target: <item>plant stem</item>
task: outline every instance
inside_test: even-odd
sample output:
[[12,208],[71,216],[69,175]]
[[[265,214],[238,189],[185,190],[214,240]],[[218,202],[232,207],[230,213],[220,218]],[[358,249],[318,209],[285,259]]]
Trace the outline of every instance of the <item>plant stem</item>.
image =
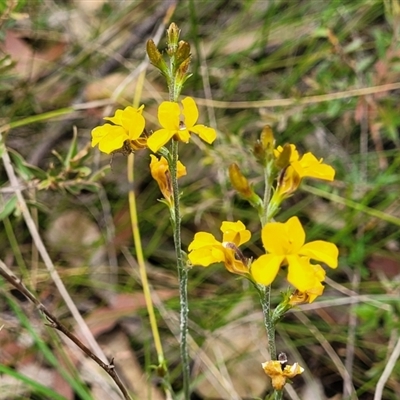
[[271,360],[276,360],[277,354],[276,355],[275,334],[275,326],[272,320],[271,309],[270,297],[271,291],[271,285],[267,286],[263,286],[259,285],[258,288],[264,319],[264,323],[266,328],[268,340],[269,349]]
[[171,214],[174,233],[174,241],[176,253],[178,276],[179,282],[180,304],[180,349],[182,365],[183,389],[184,399],[189,400],[190,393],[189,376],[190,371],[189,364],[189,359],[187,342],[188,328],[188,297],[187,293],[188,273],[183,257],[181,246],[181,220],[180,213],[179,190],[177,174],[178,150],[178,142],[173,140],[171,145],[172,149],[172,165],[170,165],[171,178],[173,188],[174,210]]
[[[272,285],[264,286],[259,285],[258,288],[264,318],[264,322],[266,329],[271,360],[277,360],[277,355],[275,339],[275,324],[272,317],[271,302],[271,295]],[[269,212],[269,205],[271,198],[271,189],[273,185],[272,163],[270,161],[264,169],[265,188],[263,202],[263,212],[260,219],[263,228],[272,218],[273,214]],[[274,400],[281,400],[283,395],[283,391],[274,390]]]

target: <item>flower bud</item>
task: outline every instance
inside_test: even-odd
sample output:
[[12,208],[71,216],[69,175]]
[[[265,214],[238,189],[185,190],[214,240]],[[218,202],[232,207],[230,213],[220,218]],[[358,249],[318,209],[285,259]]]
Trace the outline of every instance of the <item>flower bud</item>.
[[229,165],[229,174],[230,180],[233,186],[239,194],[243,196],[246,200],[247,199],[251,198],[254,194],[254,192],[251,188],[248,181],[244,175],[241,172],[237,164],[236,163]]
[[181,40],[178,45],[178,47],[175,56],[175,61],[177,66],[179,66],[188,59],[190,59],[191,54],[190,53],[190,45],[188,42]]
[[268,124],[263,129],[260,135],[260,139],[256,143],[254,146],[254,154],[256,158],[261,164],[265,166],[267,164],[268,160],[272,158],[274,146],[275,146],[275,140],[272,129]]
[[171,23],[167,31],[167,40],[168,48],[167,53],[171,56],[175,53],[178,46],[179,37],[180,33],[180,29],[178,27],[175,23]]
[[161,54],[158,49],[153,40],[149,39],[147,42],[146,46],[146,50],[151,63],[163,73],[166,74],[167,70],[167,66]]
[[261,198],[254,192],[245,176],[241,172],[237,164],[230,164],[229,170],[229,174],[231,182],[236,191],[254,207],[259,211],[262,209],[263,205]]

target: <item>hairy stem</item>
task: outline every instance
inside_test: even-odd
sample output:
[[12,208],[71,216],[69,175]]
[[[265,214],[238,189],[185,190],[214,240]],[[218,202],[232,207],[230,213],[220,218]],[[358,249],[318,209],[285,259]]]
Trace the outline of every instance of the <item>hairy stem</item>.
[[174,233],[174,240],[176,255],[179,284],[180,302],[180,348],[182,365],[183,389],[184,399],[189,400],[190,393],[189,388],[189,374],[190,370],[189,365],[189,360],[187,340],[188,332],[188,311],[189,313],[187,287],[188,279],[188,270],[186,267],[181,248],[181,220],[180,213],[179,190],[177,174],[178,150],[178,141],[172,141],[172,163],[170,167],[173,190],[174,208],[173,213],[171,213]]

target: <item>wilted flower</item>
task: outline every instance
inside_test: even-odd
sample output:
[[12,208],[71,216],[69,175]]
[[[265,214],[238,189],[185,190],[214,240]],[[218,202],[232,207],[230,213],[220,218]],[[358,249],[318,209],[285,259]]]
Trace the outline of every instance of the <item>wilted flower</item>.
[[[150,169],[152,177],[156,180],[163,195],[169,204],[173,204],[172,199],[173,194],[172,183],[170,174],[169,167],[167,160],[162,156],[159,160],[155,155],[151,155]],[[186,175],[186,168],[179,160],[177,166],[177,178],[179,178]]]
[[275,390],[282,390],[288,378],[291,379],[297,375],[301,374],[305,370],[297,363],[290,365],[286,365],[283,369],[281,361],[276,360],[274,361],[268,361],[261,364],[266,374],[270,377],[272,381],[272,385]]

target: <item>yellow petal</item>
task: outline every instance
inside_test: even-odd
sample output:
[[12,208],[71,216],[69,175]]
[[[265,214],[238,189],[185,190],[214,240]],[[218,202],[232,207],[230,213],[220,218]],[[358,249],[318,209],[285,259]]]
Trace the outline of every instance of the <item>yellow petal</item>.
[[[249,272],[249,267],[248,269],[247,265],[243,264],[243,262],[239,260],[234,260],[232,265],[231,266],[232,269],[230,271],[227,267],[228,271],[229,271],[233,273],[243,275],[247,275]],[[226,262],[225,265],[227,268]]]
[[178,160],[177,167],[177,178],[179,178],[186,175],[187,174],[186,167],[179,161]]
[[318,281],[315,274],[315,271],[312,265],[307,261],[309,259],[305,258],[302,259],[298,256],[288,256],[287,259],[289,267],[288,268],[288,273],[287,280],[297,289],[301,292],[306,292],[317,285]]
[[333,181],[335,174],[335,170],[330,166],[326,164],[322,163],[322,159],[318,160],[313,154],[309,152],[304,155],[300,160],[292,163],[293,168],[298,172],[302,179],[304,177],[308,177],[325,180]]
[[299,253],[300,254],[311,258],[312,259],[324,262],[331,268],[336,268],[338,265],[338,257],[339,253],[338,249],[336,245],[332,243],[320,240],[311,242],[304,245]]
[[108,132],[108,127],[105,127],[105,125],[111,126],[110,124],[106,124],[102,126],[96,127],[91,131],[92,139],[91,146],[93,147],[97,145],[100,141]]
[[297,190],[301,182],[301,177],[291,165],[289,165],[284,172],[282,179],[281,178],[279,182],[276,191],[273,196],[278,198],[280,202],[289,196]]
[[221,245],[221,243],[217,241],[213,235],[207,232],[199,232],[195,234],[194,239],[190,244],[188,248],[189,251],[196,250],[200,248],[205,246],[216,245]]
[[184,121],[183,121],[187,129],[190,130],[194,126],[197,121],[198,117],[198,111],[197,106],[194,100],[190,97],[186,97],[186,98],[182,100],[183,109]]
[[286,366],[283,371],[283,375],[289,378],[292,378],[299,374],[302,374],[304,370],[298,363],[296,363],[292,365],[286,365]]
[[172,131],[165,129],[161,129],[156,131],[148,138],[147,143],[149,149],[155,153],[164,145],[171,139],[174,133]]
[[316,282],[315,286],[314,287],[307,290],[306,292],[308,300],[308,303],[312,303],[317,297],[322,295],[324,290],[324,286],[320,283],[322,282]]
[[158,118],[159,122],[163,128],[167,130],[172,131],[171,138],[174,133],[178,131],[180,126],[180,119],[181,111],[178,103],[166,101],[161,103],[158,109]]
[[141,113],[143,106],[139,109],[134,108],[130,106],[126,107],[121,116],[121,124],[129,133],[129,139],[133,140],[137,139],[143,132],[145,125],[145,120]]
[[210,144],[213,143],[216,138],[216,131],[212,128],[202,125],[197,125],[190,128],[191,132],[195,133],[204,141]]
[[105,124],[92,130],[92,147],[99,143],[99,150],[107,154],[109,154],[113,151],[120,149],[128,138],[126,132],[122,127],[118,126],[114,126],[109,124]]
[[165,199],[169,201],[172,196],[172,186],[169,174],[167,174],[169,167],[166,159],[162,156],[159,161],[154,155],[151,155],[150,171],[152,176],[156,181]]
[[282,367],[280,362],[276,360],[272,360],[274,361],[268,361],[264,363],[262,363],[262,366],[265,372],[268,376],[272,377],[276,375],[282,375]]
[[223,242],[231,242],[238,246],[249,241],[251,237],[251,233],[246,228],[244,224],[240,221],[234,222],[224,221],[221,225],[220,229],[223,233]]
[[305,240],[305,233],[299,220],[297,217],[292,217],[285,223],[274,222],[266,224],[262,230],[262,241],[265,249],[270,253],[280,255],[297,254]]
[[179,141],[181,141],[185,143],[188,143],[190,139],[190,131],[187,129],[183,127],[181,127],[175,134]]
[[311,264],[314,270],[314,273],[317,280],[321,282],[325,280],[326,273],[324,269],[318,264]]
[[[290,156],[289,163],[293,163],[293,162],[298,160],[299,158],[299,154],[294,144],[290,144],[291,151]],[[274,151],[275,158],[278,158],[281,152],[283,151],[283,147],[282,146],[278,146]]]
[[223,247],[220,245],[215,246],[211,245],[209,246],[205,246],[195,250],[193,250],[188,254],[188,258],[193,265],[200,265],[206,267],[211,264],[225,261],[225,256]]
[[267,286],[271,284],[275,278],[278,272],[284,257],[271,254],[267,254],[261,256],[251,264],[251,274],[256,282]]
[[123,110],[117,109],[113,117],[105,117],[102,119],[108,120],[112,122],[117,125],[122,125],[121,119],[123,112]]

